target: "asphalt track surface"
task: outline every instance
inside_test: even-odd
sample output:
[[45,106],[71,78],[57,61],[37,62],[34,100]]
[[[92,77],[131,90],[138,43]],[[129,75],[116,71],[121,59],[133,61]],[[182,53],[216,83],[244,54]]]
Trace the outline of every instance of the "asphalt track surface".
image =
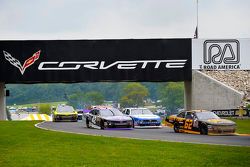
[[90,128],[86,128],[85,122],[43,122],[37,125],[37,127],[49,130],[63,131],[65,132],[85,134],[91,135],[108,136],[112,137],[129,138],[133,138],[147,140],[159,140],[164,141],[181,142],[205,144],[225,145],[240,146],[250,146],[250,136],[214,136],[202,135],[182,133],[175,133],[172,128],[165,127],[158,129],[140,129],[124,130],[120,129],[116,130],[103,130]]

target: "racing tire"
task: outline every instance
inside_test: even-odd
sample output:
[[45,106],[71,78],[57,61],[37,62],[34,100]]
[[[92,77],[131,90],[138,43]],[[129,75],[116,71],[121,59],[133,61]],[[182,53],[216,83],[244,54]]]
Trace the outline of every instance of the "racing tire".
[[72,118],[71,122],[77,122],[77,120],[73,119]]
[[104,130],[104,122],[105,121],[101,120],[100,125],[101,130]]
[[57,120],[53,115],[52,118],[52,122],[57,122]]
[[202,125],[200,129],[200,134],[203,135],[208,135],[208,129],[206,125]]
[[86,127],[89,128],[90,128],[89,121],[87,117],[86,119]]
[[176,123],[174,125],[174,131],[175,133],[179,133],[180,131],[179,125],[180,124]]

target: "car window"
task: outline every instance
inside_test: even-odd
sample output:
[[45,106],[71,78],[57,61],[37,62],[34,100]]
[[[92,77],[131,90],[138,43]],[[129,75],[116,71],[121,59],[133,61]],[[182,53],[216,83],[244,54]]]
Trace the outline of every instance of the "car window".
[[129,109],[127,109],[125,113],[127,115],[131,114],[129,113]]
[[96,110],[93,110],[89,112],[93,115],[96,115]]
[[195,113],[193,113],[193,119],[198,119]]
[[187,112],[185,118],[188,119],[193,119],[193,113],[191,112]]
[[74,112],[74,108],[71,106],[64,105],[60,105],[59,107],[58,105],[57,111],[60,112]]
[[179,117],[184,118],[185,116],[185,112],[182,112],[178,114],[177,117]]
[[141,115],[145,114],[146,116],[146,114],[150,115],[154,115],[153,114],[150,110],[146,109],[142,108],[144,109],[138,108],[136,109],[131,109],[131,111],[130,115]]
[[207,111],[205,112],[197,112],[196,114],[198,118],[198,119],[202,120],[213,119],[219,119],[219,117],[215,114],[213,112]]
[[100,115],[100,111],[98,110],[97,109],[95,115]]

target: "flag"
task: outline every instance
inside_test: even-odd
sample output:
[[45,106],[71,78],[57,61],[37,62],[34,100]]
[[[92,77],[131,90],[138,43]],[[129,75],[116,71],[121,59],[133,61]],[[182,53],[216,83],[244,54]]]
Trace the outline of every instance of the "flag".
[[198,27],[196,25],[196,29],[194,34],[194,38],[197,39],[198,37]]

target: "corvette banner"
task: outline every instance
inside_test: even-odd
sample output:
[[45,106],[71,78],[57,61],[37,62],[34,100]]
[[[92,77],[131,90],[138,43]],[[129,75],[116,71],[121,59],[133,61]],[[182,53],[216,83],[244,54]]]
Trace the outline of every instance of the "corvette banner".
[[149,81],[153,82],[158,81],[178,81],[191,80],[191,39],[122,39],[120,40],[49,40],[5,41],[0,41],[0,82],[11,83],[49,83],[57,82],[61,83],[74,82],[122,81]]

